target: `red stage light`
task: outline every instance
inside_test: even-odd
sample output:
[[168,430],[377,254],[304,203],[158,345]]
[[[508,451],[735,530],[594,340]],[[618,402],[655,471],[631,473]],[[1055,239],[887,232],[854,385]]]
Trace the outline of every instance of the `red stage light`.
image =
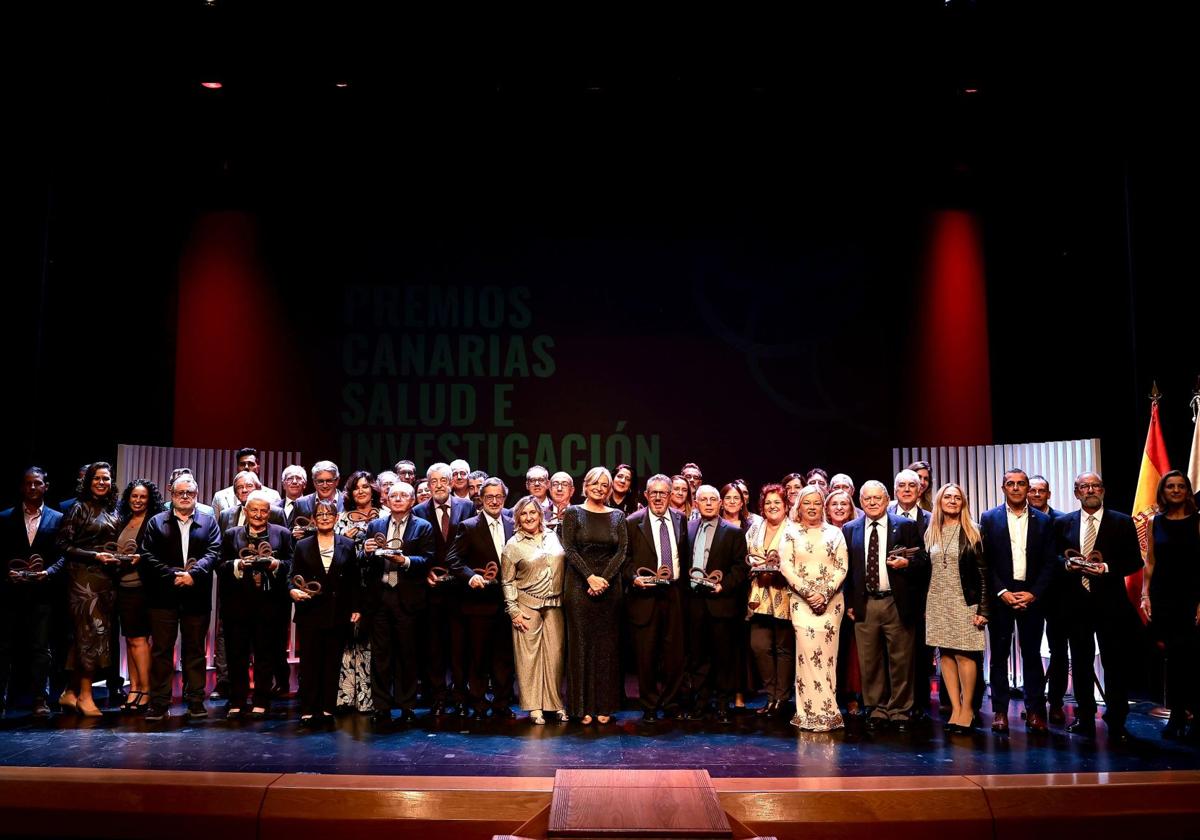
[[214,90],[220,89],[224,86],[221,82],[217,81],[210,81],[206,82],[201,82],[202,87],[207,89]]

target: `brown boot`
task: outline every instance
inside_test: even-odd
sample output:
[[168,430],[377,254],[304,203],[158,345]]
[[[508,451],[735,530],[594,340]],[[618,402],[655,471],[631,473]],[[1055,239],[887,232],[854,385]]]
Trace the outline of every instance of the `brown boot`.
[[1006,713],[1002,712],[996,712],[993,717],[992,730],[997,733],[1004,734],[1008,733],[1009,727],[1008,717]]

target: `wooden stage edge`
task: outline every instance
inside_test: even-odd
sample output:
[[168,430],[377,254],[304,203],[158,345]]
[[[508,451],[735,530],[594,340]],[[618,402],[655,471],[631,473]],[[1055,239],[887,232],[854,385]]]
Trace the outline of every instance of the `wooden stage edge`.
[[[306,840],[320,838],[492,838],[531,825],[550,807],[553,777],[421,777],[4,767],[0,771],[0,836],[118,838],[233,840]],[[973,838],[1020,838],[1060,836],[1066,839],[1200,838],[1200,770],[1109,773],[809,778],[720,778],[711,780],[730,822],[764,836],[807,839],[881,836],[889,840],[948,835],[929,832],[954,831]]]

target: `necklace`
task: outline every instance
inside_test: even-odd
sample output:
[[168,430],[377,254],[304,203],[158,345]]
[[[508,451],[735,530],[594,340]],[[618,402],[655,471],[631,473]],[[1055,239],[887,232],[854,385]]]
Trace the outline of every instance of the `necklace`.
[[942,543],[941,560],[943,570],[947,569],[948,565],[946,545],[952,543],[957,547],[959,532],[961,528],[961,522],[955,524],[955,528],[952,535],[952,540]]

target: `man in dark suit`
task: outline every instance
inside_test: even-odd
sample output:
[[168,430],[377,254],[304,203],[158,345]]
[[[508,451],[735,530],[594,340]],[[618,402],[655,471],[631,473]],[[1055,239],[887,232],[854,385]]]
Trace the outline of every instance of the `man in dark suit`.
[[[425,676],[427,699],[434,715],[455,714],[467,689],[464,664],[465,630],[460,608],[463,581],[452,575],[451,580],[439,583],[430,578],[427,605],[423,627],[423,649],[428,657]],[[447,568],[447,556],[459,525],[474,514],[474,504],[468,499],[451,495],[451,467],[444,463],[435,463],[427,469],[427,477],[431,498],[413,508],[412,515],[429,523],[433,528],[433,555],[430,559],[430,566]],[[447,685],[447,667],[451,676],[451,684]]]
[[[1104,484],[1099,474],[1090,471],[1079,474],[1073,485],[1082,510],[1060,516],[1055,522],[1058,556],[1064,563],[1063,605],[1066,613],[1077,709],[1076,719],[1066,731],[1094,738],[1096,705],[1093,693],[1095,642],[1098,638],[1105,679],[1106,721],[1111,742],[1126,742],[1131,738],[1124,725],[1128,712],[1128,686],[1134,638],[1141,626],[1126,593],[1125,577],[1143,568],[1136,528],[1130,516],[1104,508]],[[1066,551],[1075,550],[1087,558],[1095,552],[1100,553],[1098,571],[1068,567]]]
[[[245,519],[244,525],[231,527],[223,533],[221,561],[218,576],[220,587],[221,617],[226,635],[230,690],[226,716],[234,720],[239,717],[250,694],[249,663],[252,655],[254,662],[254,689],[250,719],[265,717],[271,698],[271,689],[277,662],[287,643],[282,631],[290,614],[289,586],[293,541],[285,526],[271,523],[271,500],[268,494],[256,489],[244,501]],[[259,569],[254,562],[241,556],[245,549],[258,550],[263,543],[269,544],[273,558],[268,569]]]
[[[327,460],[321,460],[314,464],[311,471],[314,488],[314,493],[303,496],[296,501],[293,513],[293,526],[295,517],[304,517],[311,520],[315,509],[315,504],[318,499],[334,502],[340,514],[343,510],[343,501],[342,494],[338,492],[338,483],[340,475],[337,465]],[[303,538],[304,534],[294,527],[293,532],[293,539]]]
[[[6,708],[13,649],[18,638],[24,640],[23,652],[28,654],[32,713],[34,717],[47,718],[52,714],[47,699],[47,683],[51,668],[50,633],[55,595],[63,591],[52,580],[63,568],[55,543],[63,514],[45,504],[45,495],[49,486],[44,469],[34,466],[24,472],[21,487],[21,504],[0,513],[0,557],[5,563],[5,573],[0,579],[0,717]],[[10,560],[27,561],[36,555],[42,559],[43,570],[30,576],[22,576],[7,567]]]
[[296,513],[296,505],[305,494],[308,479],[306,470],[302,466],[296,465],[290,465],[284,469],[281,478],[281,482],[283,490],[283,496],[272,505],[280,511],[285,527],[291,530]]
[[[860,503],[866,516],[845,524],[843,530],[849,556],[846,590],[849,596],[849,616],[856,621],[855,634],[862,670],[864,701],[870,712],[867,727],[877,731],[891,724],[899,731],[907,731],[913,700],[913,653],[915,641],[914,627],[918,616],[924,609],[923,594],[928,581],[929,563],[917,522],[887,513],[888,493],[881,481],[866,481],[860,491]],[[916,549],[909,557],[893,557],[892,553],[902,549]]]
[[219,527],[214,517],[197,510],[197,485],[190,473],[179,476],[171,485],[171,510],[156,514],[145,527],[139,549],[141,556],[139,567],[144,586],[151,627],[151,696],[145,720],[159,721],[169,715],[176,637],[182,635],[181,657],[184,675],[184,695],[189,719],[208,716],[204,704],[205,667],[205,642],[211,610],[213,574],[219,559],[221,543]]
[[[1062,587],[1065,582],[1062,575],[1054,574],[1050,586],[1042,599],[1042,610],[1045,620],[1045,632],[1049,653],[1049,662],[1046,670],[1049,723],[1059,725],[1065,724],[1064,698],[1069,680],[1069,665],[1067,623],[1062,606]],[[1047,515],[1052,523],[1062,514],[1049,505],[1052,493],[1048,480],[1044,476],[1034,475],[1029,478],[1028,501],[1031,507]]]
[[[447,565],[451,573],[467,585],[460,598],[460,612],[465,625],[466,645],[467,699],[463,706],[481,719],[486,716],[488,708],[486,694],[490,675],[493,688],[492,715],[498,718],[513,718],[511,706],[514,670],[511,623],[504,609],[499,573],[503,547],[513,535],[515,527],[512,518],[503,508],[509,490],[501,479],[493,477],[483,480],[480,491],[483,512],[466,519],[457,526],[456,535],[447,555]],[[495,563],[495,578],[491,583],[478,570],[486,571],[489,563]]]
[[1006,502],[982,514],[980,528],[996,601],[987,627],[991,646],[990,675],[994,732],[1003,733],[1009,731],[1008,710],[1010,698],[1008,668],[1014,625],[1018,630],[1022,658],[1027,728],[1033,732],[1046,733],[1044,685],[1045,680],[1040,650],[1044,626],[1043,600],[1054,578],[1055,539],[1049,517],[1029,506],[1027,497],[1029,482],[1027,474],[1019,468],[1010,468],[1003,476],[1002,488]]
[[[226,504],[219,514],[218,519],[220,529],[223,534],[232,528],[241,528],[245,526],[246,522],[244,507],[246,500],[251,493],[264,489],[257,475],[249,471],[244,471],[237,475],[232,486],[234,495],[232,504]],[[275,506],[273,501],[268,515],[270,523],[281,526],[285,526],[283,511]]]
[[[928,718],[929,698],[929,689],[935,669],[935,648],[926,644],[926,624],[923,606],[918,612],[914,626],[913,678],[914,702],[911,718],[913,722],[923,722]],[[914,521],[918,526],[918,532],[923,538],[931,519],[931,514],[919,506],[923,483],[918,473],[911,469],[904,469],[897,473],[894,479],[895,500],[888,507],[889,513]],[[978,680],[974,708],[978,708],[982,695],[982,680]],[[923,605],[927,595],[927,587],[920,593],[911,593]],[[939,697],[947,697],[943,682],[939,682]],[[982,669],[982,654],[977,654],[977,666]]]
[[[655,723],[659,709],[668,717],[681,715],[680,693],[685,671],[684,610],[691,565],[685,522],[681,514],[669,508],[671,478],[657,473],[646,480],[645,495],[648,506],[628,516],[626,520],[628,548],[622,574],[625,582],[626,608],[630,623],[644,723]],[[656,572],[661,568],[669,570],[669,583],[661,584],[638,573],[640,567]]]
[[[434,549],[433,527],[424,519],[411,515],[415,490],[407,482],[398,482],[390,488],[387,503],[391,516],[369,523],[359,559],[366,562],[363,619],[371,630],[372,672],[371,677],[375,724],[382,726],[391,722],[391,709],[398,706],[401,710],[401,722],[413,722],[417,685],[416,630],[419,616],[425,605],[427,585],[426,577]],[[378,556],[373,538],[381,534],[387,541],[402,540],[401,555]]]
[[[687,654],[686,679],[690,717],[699,718],[707,714],[711,697],[715,718],[722,723],[731,722],[729,706],[736,688],[735,657],[739,622],[745,618],[745,595],[741,586],[745,582],[747,546],[744,532],[724,521],[719,515],[719,495],[714,487],[701,485],[703,505],[698,503],[699,516],[687,523],[684,557],[690,561],[687,571],[690,590],[685,601],[685,633]],[[722,575],[720,582],[710,588],[691,580],[692,569],[699,569],[706,577],[719,570]]]

